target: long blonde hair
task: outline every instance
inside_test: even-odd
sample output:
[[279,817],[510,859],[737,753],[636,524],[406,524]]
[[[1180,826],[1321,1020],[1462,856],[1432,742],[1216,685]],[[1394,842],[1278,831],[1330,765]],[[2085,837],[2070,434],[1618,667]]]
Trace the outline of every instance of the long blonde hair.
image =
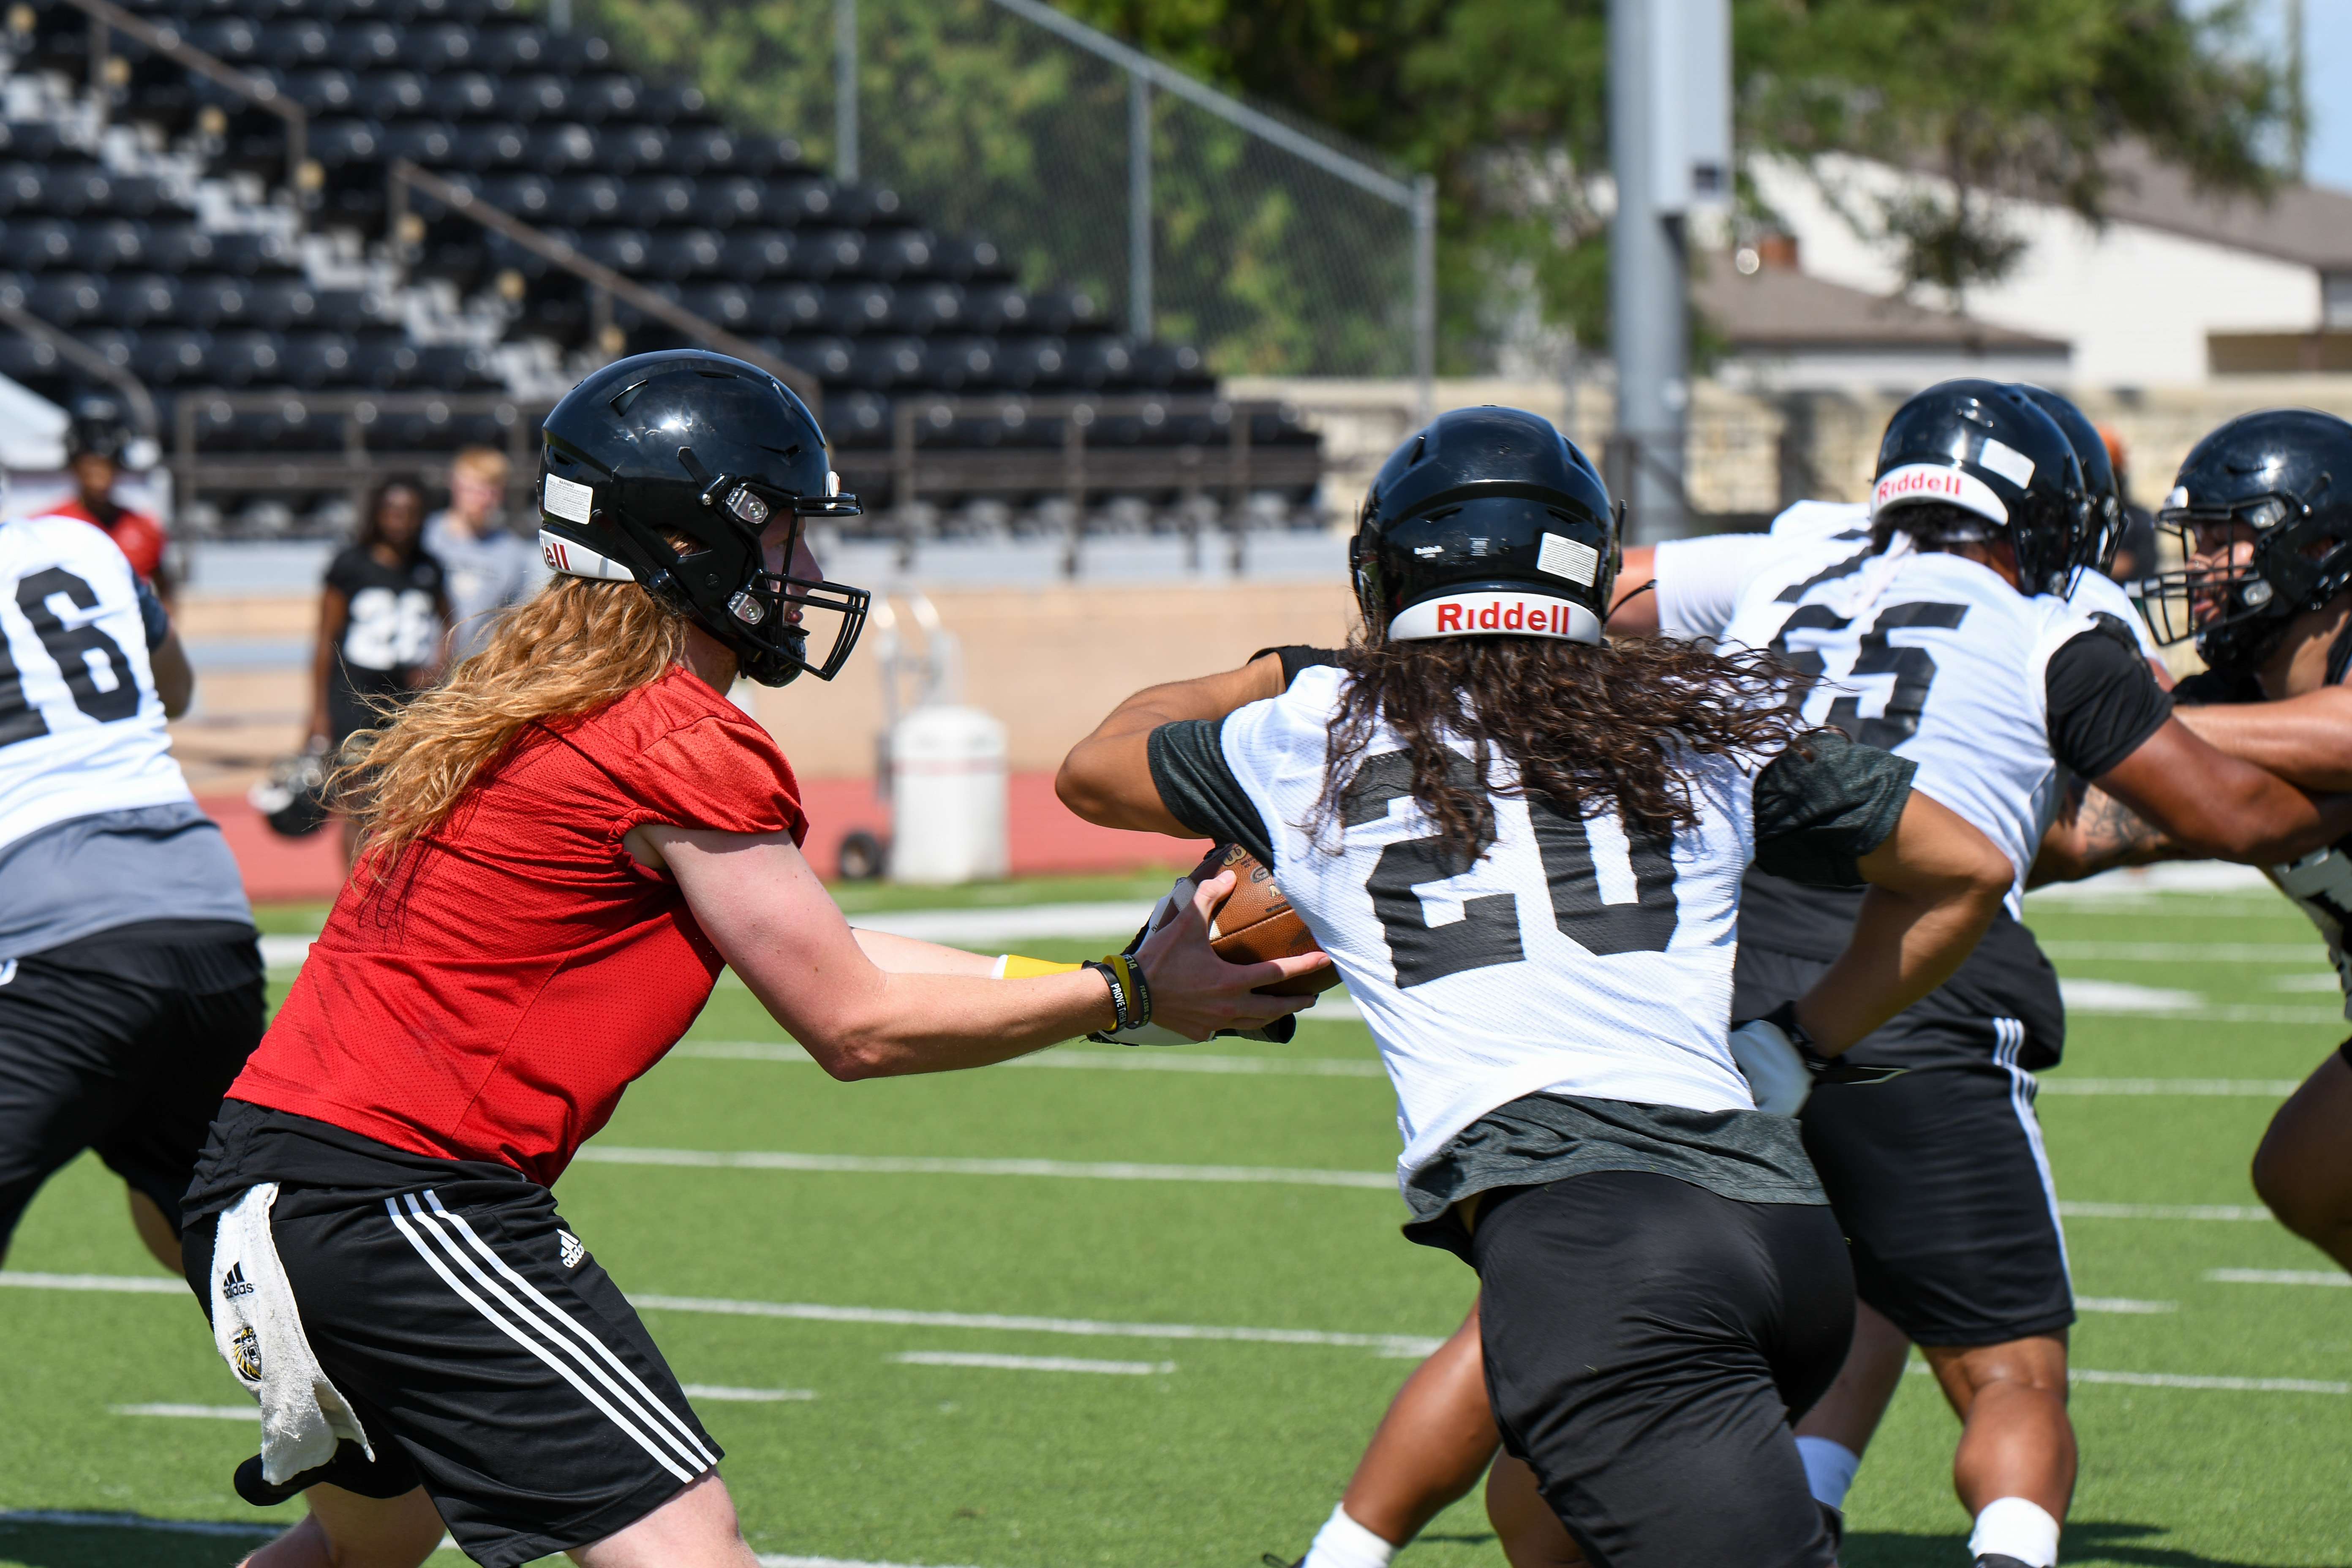
[[360,823],[368,858],[381,873],[409,846],[446,822],[473,782],[513,747],[534,724],[586,714],[663,676],[686,653],[688,621],[636,584],[559,576],[532,598],[499,617],[484,647],[457,666],[444,683],[415,698],[385,729],[357,731],[345,744],[329,784],[329,798]]

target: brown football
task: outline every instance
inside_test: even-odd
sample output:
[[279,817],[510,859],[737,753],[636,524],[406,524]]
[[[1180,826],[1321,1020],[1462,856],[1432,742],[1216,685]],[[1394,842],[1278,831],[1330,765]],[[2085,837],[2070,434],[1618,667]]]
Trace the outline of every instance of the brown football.
[[[1210,935],[1212,950],[1232,963],[1257,962],[1319,951],[1316,939],[1274,880],[1272,874],[1245,847],[1233,844],[1215,846],[1192,874],[1196,882],[1207,880],[1226,868],[1234,871],[1237,884],[1213,914]],[[1327,966],[1303,976],[1260,988],[1263,994],[1310,995],[1338,985],[1341,978],[1336,967]]]

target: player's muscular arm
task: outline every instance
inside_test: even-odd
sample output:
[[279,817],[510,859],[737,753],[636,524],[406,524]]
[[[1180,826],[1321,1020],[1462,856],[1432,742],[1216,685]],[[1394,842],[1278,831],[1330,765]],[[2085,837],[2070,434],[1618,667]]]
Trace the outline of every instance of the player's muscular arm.
[[1150,771],[1149,741],[1152,731],[1163,724],[1188,720],[1219,719],[1251,702],[1276,697],[1285,689],[1280,658],[1269,653],[1235,670],[1145,689],[1124,701],[1066,757],[1055,780],[1056,794],[1076,816],[1097,825],[1188,838],[1200,837],[1169,813]]
[[2304,789],[2316,791],[2352,791],[2352,688],[2328,687],[2277,701],[2180,708],[2176,713],[2180,722],[2215,749],[2263,769]]
[[2263,768],[2217,750],[2176,717],[2166,722],[2121,762],[2095,778],[2095,785],[2164,834],[2182,855],[2265,864],[2287,862],[2352,833],[2352,794],[2308,795]]
[[2009,892],[2015,870],[2008,858],[1973,825],[1915,789],[1890,836],[1855,863],[1869,887],[1847,948],[1796,1005],[1800,1019],[1824,1052],[1839,1053],[1948,979],[1973,949]]
[[340,588],[329,587],[321,592],[320,618],[311,672],[312,701],[307,738],[314,743],[323,743],[330,733],[328,698],[337,648],[349,625],[349,598]]
[[2188,853],[2158,828],[2105,791],[2093,784],[2074,795],[2045,832],[2028,878],[2029,888],[2077,879],[2114,868],[2183,858]]
[[[817,878],[785,834],[745,835],[648,824],[631,831],[626,847],[640,862],[670,870],[705,933],[772,1016],[834,1077],[851,1079],[982,1067],[1116,1024],[1108,987],[1093,971],[1001,982],[972,973],[894,973],[873,963]],[[1138,954],[1153,995],[1153,1019],[1194,1040],[1224,1027],[1255,1028],[1312,1000],[1256,996],[1253,989],[1318,966],[1320,956],[1242,965],[1224,963],[1207,946],[1208,913],[1233,885],[1228,873],[1203,885],[1194,902],[1154,933]]]
[[853,934],[863,953],[877,968],[891,973],[957,974],[992,978],[997,958],[891,933],[853,927]]

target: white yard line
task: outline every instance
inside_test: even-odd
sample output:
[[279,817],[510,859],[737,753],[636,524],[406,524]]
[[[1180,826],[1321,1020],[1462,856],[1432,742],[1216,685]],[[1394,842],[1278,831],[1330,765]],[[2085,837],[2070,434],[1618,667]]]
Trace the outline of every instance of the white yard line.
[[2352,1288],[2352,1276],[2340,1271],[2247,1269],[2242,1268],[2209,1270],[2204,1277],[2208,1281],[2216,1282],[2332,1288]]
[[[2281,1378],[2257,1378],[2238,1376],[2126,1372],[2070,1367],[2067,1374],[2071,1383],[2189,1390],[2352,1396],[2352,1382]],[[1924,1362],[1913,1361],[1906,1370],[1915,1375],[1932,1375],[1932,1370]]]
[[795,1389],[761,1389],[694,1384],[681,1384],[682,1391],[690,1398],[717,1402],[749,1403],[804,1402],[815,1400],[818,1396],[814,1391]]
[[282,1521],[247,1523],[209,1521],[157,1519],[131,1513],[116,1513],[73,1510],[22,1510],[0,1511],[0,1526],[14,1525],[114,1529],[204,1536],[246,1538],[278,1534],[286,1528]]
[[2136,900],[2154,894],[2177,893],[2242,895],[2273,890],[2267,879],[2255,868],[2225,862],[2181,861],[2114,869],[2080,881],[2048,885],[2028,895],[2029,900],[2070,903],[2074,901]]
[[2067,1201],[2058,1205],[2063,1218],[2138,1220],[2167,1220],[2275,1223],[2273,1215],[2263,1206],[2236,1205],[2176,1205]]
[[983,1314],[668,1296],[631,1292],[629,1300],[638,1309],[812,1321],[1051,1334],[1078,1337],[1173,1340],[1368,1349],[1385,1353],[1427,1355],[1443,1342],[1443,1338],[1307,1330],[1138,1322],[1018,1315]]
[[1391,1173],[1271,1167],[1068,1162],[1029,1159],[983,1159],[821,1154],[779,1152],[729,1152],[591,1146],[583,1147],[576,1157],[580,1162],[630,1165],[770,1170],[840,1173],[884,1173],[1018,1176],[1083,1180],[1286,1184],[1395,1191],[1397,1180]]
[[2298,1079],[2234,1079],[2169,1078],[2147,1079],[2074,1078],[2060,1076],[2041,1078],[2038,1081],[2039,1095],[2131,1097],[2141,1096],[2231,1097],[2284,1099],[2300,1087]]
[[184,1281],[145,1276],[122,1276],[12,1271],[0,1271],[0,1287],[137,1294],[191,1295]]
[[219,1405],[170,1403],[108,1405],[109,1412],[117,1415],[198,1419],[235,1420],[258,1425],[260,1413],[257,1405]]
[[1171,1373],[1177,1370],[1176,1363],[1092,1360],[1065,1357],[1041,1357],[979,1352],[915,1351],[895,1353],[887,1359],[894,1363],[909,1365],[1122,1375],[1150,1375]]
[[2078,1310],[2104,1314],[2128,1315],[2158,1315],[2178,1311],[2178,1302],[2119,1298],[2077,1297],[2074,1302]]

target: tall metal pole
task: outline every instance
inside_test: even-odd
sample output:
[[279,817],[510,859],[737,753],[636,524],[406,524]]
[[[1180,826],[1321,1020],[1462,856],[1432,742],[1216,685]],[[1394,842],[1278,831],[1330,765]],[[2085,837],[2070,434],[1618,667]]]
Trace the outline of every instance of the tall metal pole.
[[1632,529],[1641,542],[1679,537],[1690,527],[1681,487],[1685,413],[1689,400],[1685,261],[1681,220],[1658,210],[1659,171],[1654,162],[1671,152],[1658,145],[1663,105],[1654,100],[1661,89],[1654,51],[1664,40],[1651,35],[1664,21],[1656,0],[1610,0],[1610,137],[1617,204],[1611,232],[1612,348],[1617,371],[1616,458],[1612,477],[1630,510]]
[[1141,342],[1154,338],[1151,110],[1151,86],[1140,74],[1129,72],[1129,297],[1130,335]]
[[1419,418],[1424,425],[1434,417],[1434,384],[1437,320],[1436,274],[1437,184],[1433,175],[1421,174],[1414,180],[1412,213],[1413,237],[1412,356]]
[[858,79],[857,0],[835,0],[835,178],[844,184],[855,184],[860,179]]
[[2308,92],[2304,0],[2286,0],[2284,21],[2289,76],[2290,105],[2294,120],[2291,156],[2297,179],[2307,178],[2307,153],[2310,109]]

